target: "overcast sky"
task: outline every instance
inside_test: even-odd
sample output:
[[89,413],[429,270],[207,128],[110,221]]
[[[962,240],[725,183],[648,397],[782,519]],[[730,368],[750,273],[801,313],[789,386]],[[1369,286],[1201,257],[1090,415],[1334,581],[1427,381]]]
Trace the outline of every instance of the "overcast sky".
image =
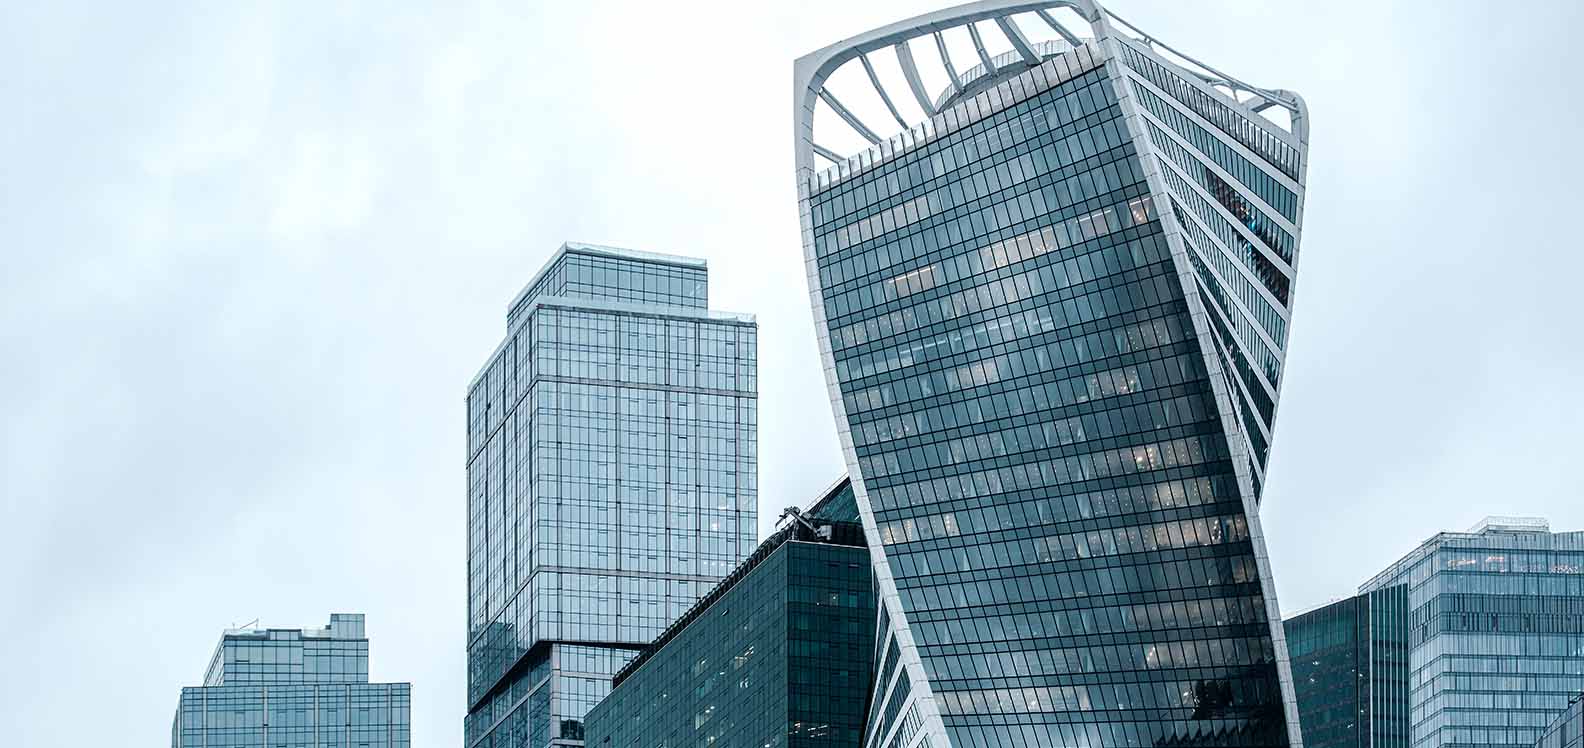
[[[792,174],[790,63],[805,51],[950,1],[802,0],[703,7],[684,3],[370,3],[0,4],[0,468],[0,743],[19,746],[165,745],[180,687],[198,683],[221,628],[259,618],[268,626],[323,625],[331,611],[367,612],[374,679],[415,682],[415,746],[459,746],[464,684],[464,389],[504,333],[506,304],[564,239],[708,257],[713,307],[758,314],[761,345],[761,533],[782,506],[804,502],[842,470],[807,310]],[[1581,376],[1579,201],[1578,3],[1359,3],[1115,0],[1110,7],[1157,36],[1253,83],[1301,91],[1312,109],[1312,153],[1294,326],[1264,513],[1283,608],[1289,611],[1338,597],[1439,529],[1464,529],[1485,514],[1547,515],[1556,529],[1584,529],[1578,474]]]

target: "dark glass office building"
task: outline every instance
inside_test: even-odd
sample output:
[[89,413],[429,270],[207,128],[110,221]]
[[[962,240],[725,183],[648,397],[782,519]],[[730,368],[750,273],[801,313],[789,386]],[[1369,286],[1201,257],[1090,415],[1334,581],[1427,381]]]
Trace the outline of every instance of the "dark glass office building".
[[871,567],[849,482],[844,479],[764,543],[735,571],[615,676],[615,688],[587,717],[587,745],[596,748],[630,748],[714,746],[753,748],[855,748],[860,745],[871,673],[876,614]]
[[1540,740],[1544,730],[1580,691],[1584,691],[1584,531],[1552,533],[1543,519],[1498,517],[1487,519],[1469,531],[1439,533],[1361,587],[1361,593],[1370,594],[1401,586],[1407,590],[1409,744],[1414,748],[1526,748]]
[[1341,600],[1290,618],[1284,622],[1305,748],[1408,748],[1408,700],[1407,589],[1401,584],[1373,592]]
[[1540,739],[1535,743],[1535,748],[1584,748],[1584,690],[1571,699],[1566,709],[1544,729]]
[[751,316],[711,312],[707,307],[707,268],[702,260],[568,242],[508,307],[506,338],[469,386],[467,399],[468,635],[467,748],[509,748],[582,745],[586,712],[608,692],[613,674],[753,550],[757,535],[756,326]]
[[871,702],[878,716],[866,748],[1032,748],[1048,746],[1287,746],[1300,742],[1286,647],[1258,513],[1280,383],[1293,295],[1307,146],[1306,110],[1296,94],[1251,86],[1175,53],[1090,1],[1029,2],[976,2],[863,33],[798,60],[794,75],[796,156],[804,248],[816,326],[842,446],[873,557],[882,607],[877,648],[883,662]]
[[306,629],[251,628],[225,630],[214,652],[202,686],[183,688],[172,728],[171,748],[409,748],[411,744],[411,683],[370,683],[368,672],[369,645],[362,614],[333,614],[327,627]]

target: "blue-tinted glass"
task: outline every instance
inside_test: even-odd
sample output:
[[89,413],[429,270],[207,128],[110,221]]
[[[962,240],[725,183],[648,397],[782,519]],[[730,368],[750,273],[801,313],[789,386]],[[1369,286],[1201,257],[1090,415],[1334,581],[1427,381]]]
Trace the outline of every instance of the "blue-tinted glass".
[[368,646],[362,614],[335,614],[324,629],[246,629],[226,632],[218,645],[203,686],[183,689],[172,728],[172,748],[327,748],[353,745],[374,748],[409,748],[411,744],[411,685],[406,683],[368,683]]
[[811,528],[795,522],[762,544],[742,567],[715,589],[618,676],[616,689],[589,714],[587,744],[604,748],[722,746],[809,748],[858,746],[863,727],[876,618],[871,568],[860,525],[828,515],[852,498],[844,483],[806,512]]
[[704,311],[705,270],[692,261],[569,244],[510,309],[507,338],[476,379],[468,395],[469,675],[466,745],[543,747],[551,740],[581,740],[585,713],[609,690],[611,674],[754,548],[756,529],[756,328],[750,318]]
[[1407,587],[1407,602],[1404,617],[1408,638],[1409,740],[1414,748],[1491,746],[1505,748],[1534,745],[1544,730],[1584,686],[1584,532],[1550,533],[1542,521],[1489,520],[1469,533],[1441,533],[1366,584],[1363,591],[1371,593],[1393,586]]
[[[1237,472],[1249,467],[1226,430],[1206,347],[1194,324],[1203,296],[1190,298],[1162,216],[1170,208],[1145,178],[1152,171],[1127,127],[1113,74],[1095,62],[1089,70],[988,114],[882,159],[874,166],[810,191],[808,207],[821,310],[864,511],[872,514],[902,612],[952,746],[1151,745],[1284,746],[1288,741],[1275,639],[1246,501],[1257,499],[1257,485],[1246,495]],[[881,734],[914,724],[908,696],[922,686],[905,674],[883,685],[871,707]],[[1279,350],[1266,366],[1272,379],[1279,373]]]
[[1284,622],[1305,748],[1406,748],[1408,741],[1408,690],[1407,591],[1404,585],[1396,585],[1321,607]]

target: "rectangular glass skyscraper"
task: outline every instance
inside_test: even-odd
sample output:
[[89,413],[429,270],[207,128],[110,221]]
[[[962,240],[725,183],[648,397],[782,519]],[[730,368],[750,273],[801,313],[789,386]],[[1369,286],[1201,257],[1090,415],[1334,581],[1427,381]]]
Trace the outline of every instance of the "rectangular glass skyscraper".
[[1439,533],[1361,587],[1361,593],[1371,594],[1399,585],[1407,588],[1409,741],[1412,748],[1517,748],[1535,745],[1545,728],[1584,687],[1584,532],[1551,533],[1544,519],[1490,518],[1466,533]]
[[752,551],[756,540],[756,326],[751,316],[708,311],[707,270],[704,261],[568,242],[508,307],[506,338],[470,385],[467,398],[468,562],[468,687],[464,745],[510,748],[582,744],[584,715],[609,691],[612,674]]
[[411,746],[411,685],[407,683],[368,683],[369,648],[362,614],[333,614],[327,627],[316,629],[249,628],[226,630],[214,652],[202,686],[183,688],[172,730],[172,748],[404,748]]
[[1297,94],[1248,85],[1168,47],[1089,0],[988,0],[928,14],[854,36],[797,60],[794,71],[794,134],[804,256],[829,396],[870,547],[882,608],[878,649],[898,652],[899,666],[876,683],[870,706],[884,705],[865,748],[1041,748],[1050,746],[1284,746],[1301,744],[1286,648],[1258,514],[1291,316],[1307,154],[1307,110]]
[[804,521],[792,521],[766,541],[739,567],[617,675],[615,688],[588,716],[588,745],[604,748],[633,748],[715,746],[722,748],[856,748],[863,733],[867,691],[871,678],[875,617],[872,574],[849,482],[843,479],[804,513]]
[[1408,748],[1408,700],[1407,591],[1405,585],[1394,585],[1343,600],[1292,617],[1284,622],[1305,748]]

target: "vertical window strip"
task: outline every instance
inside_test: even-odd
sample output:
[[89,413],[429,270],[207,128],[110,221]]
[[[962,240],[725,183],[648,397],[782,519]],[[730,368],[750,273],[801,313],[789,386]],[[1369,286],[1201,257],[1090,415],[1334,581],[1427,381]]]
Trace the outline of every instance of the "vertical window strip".
[[1192,248],[1189,255],[1198,277],[1205,290],[1225,316],[1231,321],[1244,350],[1252,351],[1273,384],[1278,380],[1280,372],[1280,362],[1254,330],[1252,324],[1226,297],[1224,290],[1199,256],[1199,250]]
[[1279,303],[1285,307],[1289,303],[1290,281],[1286,274],[1248,241],[1207,202],[1189,187],[1186,181],[1160,159],[1161,169],[1170,189],[1193,208],[1194,214],[1200,217],[1221,240],[1223,246],[1230,250],[1236,250],[1237,256]]
[[1147,122],[1152,142],[1165,153],[1232,214],[1238,217],[1251,232],[1290,265],[1293,260],[1294,237],[1277,224],[1262,210],[1216,174],[1206,165],[1173,140],[1152,122]]
[[1298,180],[1298,152],[1269,131],[1166,68],[1125,42],[1121,47],[1125,64],[1142,74],[1153,83],[1250,149],[1260,155],[1294,181]]
[[1249,161],[1224,141],[1207,131],[1175,107],[1171,106],[1147,88],[1133,79],[1130,86],[1149,112],[1174,130],[1203,154],[1214,161],[1290,221],[1296,223],[1296,195],[1258,166]]
[[[1285,347],[1286,322],[1257,290],[1225,251],[1206,251],[1206,259],[1212,262],[1222,278],[1233,284],[1238,295],[1275,342],[1280,349]],[[1207,237],[1197,224],[1183,216],[1178,217],[1194,248],[1217,248],[1216,244]]]

